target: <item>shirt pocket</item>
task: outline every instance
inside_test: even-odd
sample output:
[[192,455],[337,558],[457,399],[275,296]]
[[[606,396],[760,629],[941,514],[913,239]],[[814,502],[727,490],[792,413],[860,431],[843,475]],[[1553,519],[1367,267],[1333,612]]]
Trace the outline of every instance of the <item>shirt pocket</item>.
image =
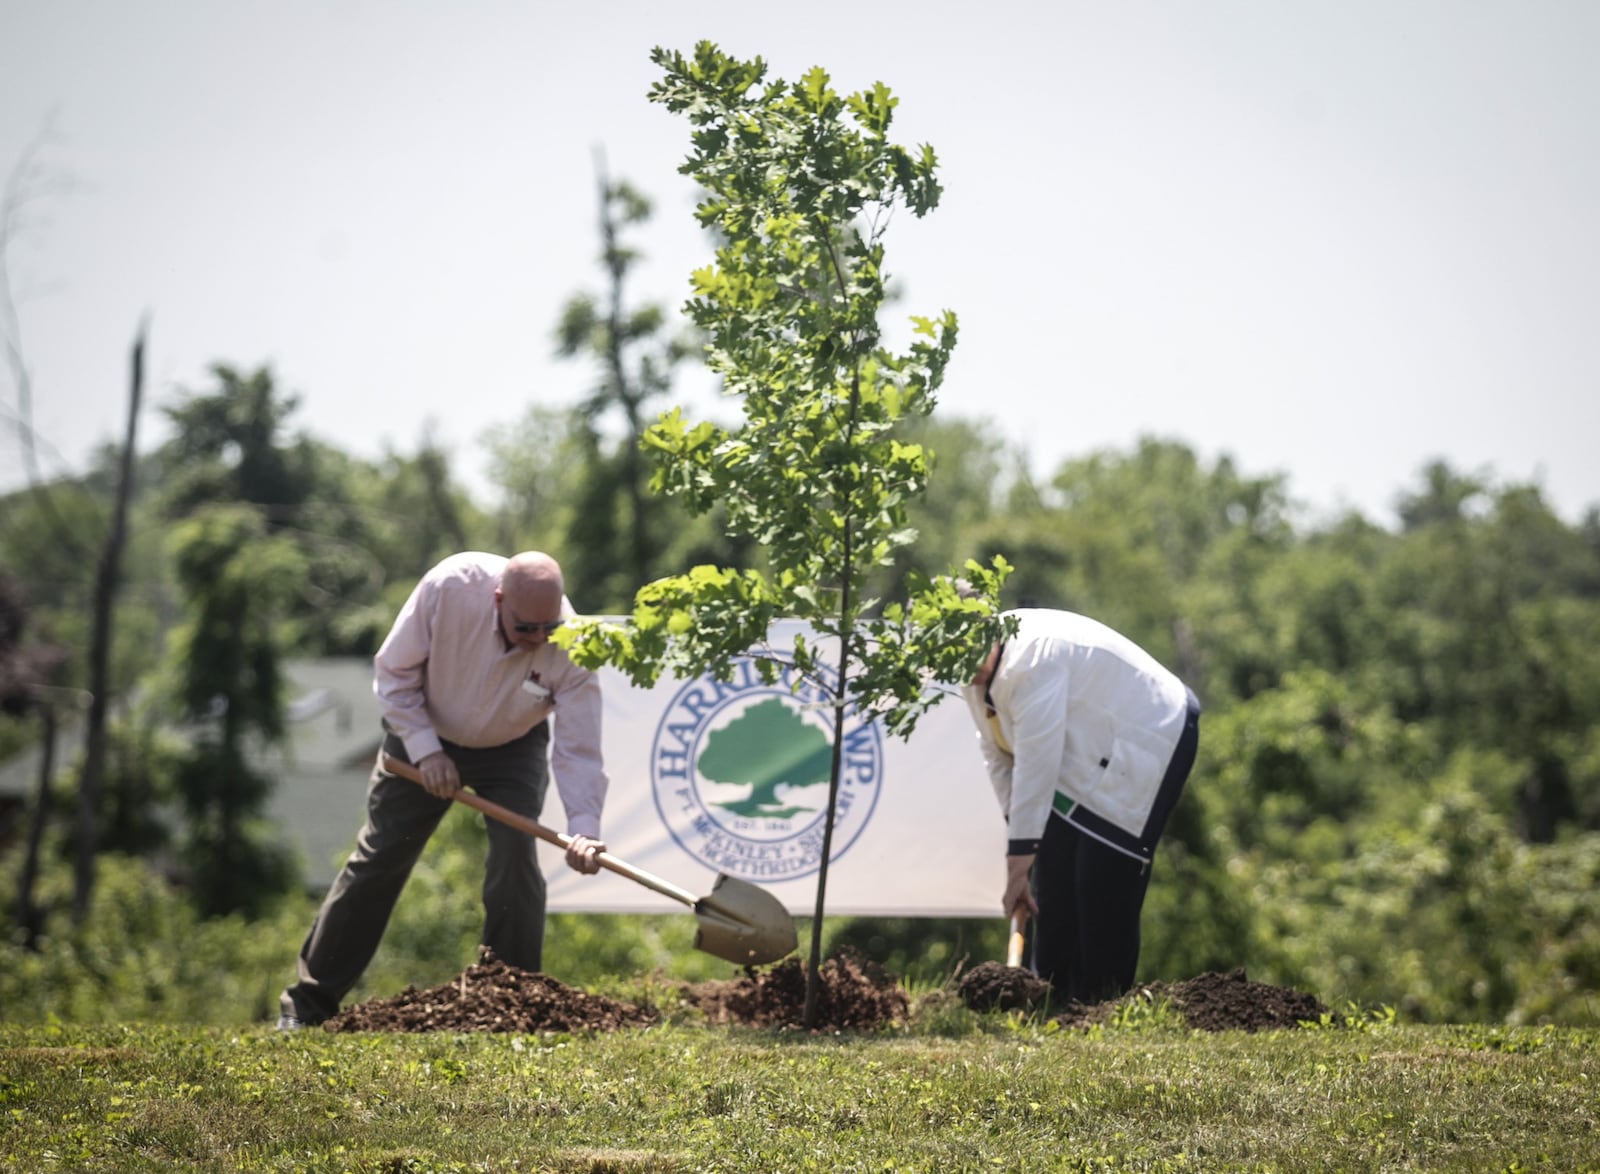
[[1160,757],[1137,743],[1118,738],[1113,740],[1109,754],[1100,760],[1100,768],[1088,800],[1090,808],[1125,830],[1137,834],[1142,831],[1158,791],[1166,766]]

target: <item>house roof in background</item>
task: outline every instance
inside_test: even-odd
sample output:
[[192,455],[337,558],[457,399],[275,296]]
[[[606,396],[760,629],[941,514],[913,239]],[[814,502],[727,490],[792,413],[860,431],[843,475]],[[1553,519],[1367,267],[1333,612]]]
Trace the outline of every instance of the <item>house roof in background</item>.
[[[361,822],[366,783],[381,740],[381,711],[372,690],[372,661],[364,658],[297,659],[284,663],[286,740],[256,755],[256,766],[275,781],[264,814],[280,827],[283,840],[301,856],[309,885],[320,888],[330,884],[342,854],[352,843]],[[42,740],[0,764],[0,802],[25,803],[37,792]],[[57,777],[81,758],[85,733],[81,713],[59,714],[52,768]]]
[[262,766],[278,776],[300,770],[339,770],[358,769],[365,773],[381,739],[381,711],[373,690],[373,671],[370,659],[349,657],[295,660],[285,663],[285,710],[287,738],[282,746],[269,748],[261,757]]

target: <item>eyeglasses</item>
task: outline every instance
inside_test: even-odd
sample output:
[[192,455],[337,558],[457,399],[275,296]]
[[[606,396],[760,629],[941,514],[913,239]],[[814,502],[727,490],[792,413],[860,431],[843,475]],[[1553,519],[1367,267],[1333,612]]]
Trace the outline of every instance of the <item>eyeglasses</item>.
[[532,634],[538,632],[542,632],[546,634],[552,633],[563,626],[564,620],[557,620],[545,622],[516,622],[511,625],[512,631],[518,634]]

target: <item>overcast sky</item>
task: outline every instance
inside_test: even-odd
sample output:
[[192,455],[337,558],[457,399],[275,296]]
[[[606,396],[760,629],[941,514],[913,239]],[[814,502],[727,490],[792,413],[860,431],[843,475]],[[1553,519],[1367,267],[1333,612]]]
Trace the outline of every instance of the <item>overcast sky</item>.
[[[1027,452],[1035,469],[1152,434],[1188,442],[1208,461],[1226,453],[1250,476],[1281,472],[1314,518],[1351,506],[1387,524],[1394,499],[1433,457],[1501,483],[1535,481],[1570,521],[1600,497],[1600,4],[1590,0],[1102,0],[760,4],[750,0],[573,4],[398,0],[0,0],[0,167],[9,174],[31,143],[42,188],[16,221],[7,260],[46,472],[71,471],[122,429],[128,350],[142,315],[149,314],[149,394],[155,406],[210,386],[210,364],[271,365],[311,433],[365,457],[441,439],[467,483],[482,489],[482,435],[536,405],[575,402],[593,373],[554,357],[551,332],[564,299],[597,283],[593,150],[658,204],[637,245],[651,256],[632,292],[676,306],[710,247],[691,219],[692,189],[675,171],[688,149],[688,123],[647,102],[651,48],[709,39],[787,79],[822,64],[845,93],[883,80],[900,98],[895,137],[938,150],[946,199],[926,220],[898,217],[885,243],[903,315],[955,309],[962,329],[939,412],[984,421]],[[15,381],[0,370],[0,489],[23,482]],[[694,415],[709,409],[704,377],[681,384]],[[154,410],[144,422],[146,448],[163,434]]]

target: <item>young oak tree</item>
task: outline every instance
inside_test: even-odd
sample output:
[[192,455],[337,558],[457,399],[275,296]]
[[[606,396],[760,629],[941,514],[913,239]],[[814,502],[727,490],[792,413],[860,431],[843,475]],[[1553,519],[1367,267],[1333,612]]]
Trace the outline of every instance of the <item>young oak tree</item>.
[[[693,150],[680,169],[708,192],[696,218],[718,238],[714,263],[693,273],[687,313],[706,334],[705,358],[743,408],[742,428],[687,422],[678,408],[663,414],[643,439],[655,459],[652,489],[683,497],[697,514],[722,506],[730,532],[755,539],[765,555],[765,568],[738,570],[705,565],[641,587],[627,622],[573,624],[561,639],[581,664],[614,664],[643,686],[667,673],[731,678],[734,660],[751,652],[767,684],[787,673],[827,700],[834,732],[804,1015],[808,1027],[816,1018],[823,913],[846,722],[878,720],[903,737],[941,694],[929,685],[969,681],[999,629],[997,596],[1010,567],[998,556],[989,568],[969,560],[963,573],[977,592],[964,598],[951,576],[909,575],[902,598],[883,601],[865,594],[870,576],[917,536],[906,524],[906,504],[924,491],[930,454],[894,435],[897,424],[930,413],[958,334],[955,313],[915,318],[909,350],[894,354],[882,344],[878,315],[885,299],[884,236],[898,206],[920,217],[936,206],[940,193],[932,147],[910,151],[887,138],[897,100],[883,84],[841,99],[820,66],[796,82],[766,81],[763,60],[741,61],[702,41],[691,57],[657,48],[651,58],[665,72],[648,97],[691,121]],[[767,644],[769,625],[777,617],[802,618],[811,629],[783,650]]]

